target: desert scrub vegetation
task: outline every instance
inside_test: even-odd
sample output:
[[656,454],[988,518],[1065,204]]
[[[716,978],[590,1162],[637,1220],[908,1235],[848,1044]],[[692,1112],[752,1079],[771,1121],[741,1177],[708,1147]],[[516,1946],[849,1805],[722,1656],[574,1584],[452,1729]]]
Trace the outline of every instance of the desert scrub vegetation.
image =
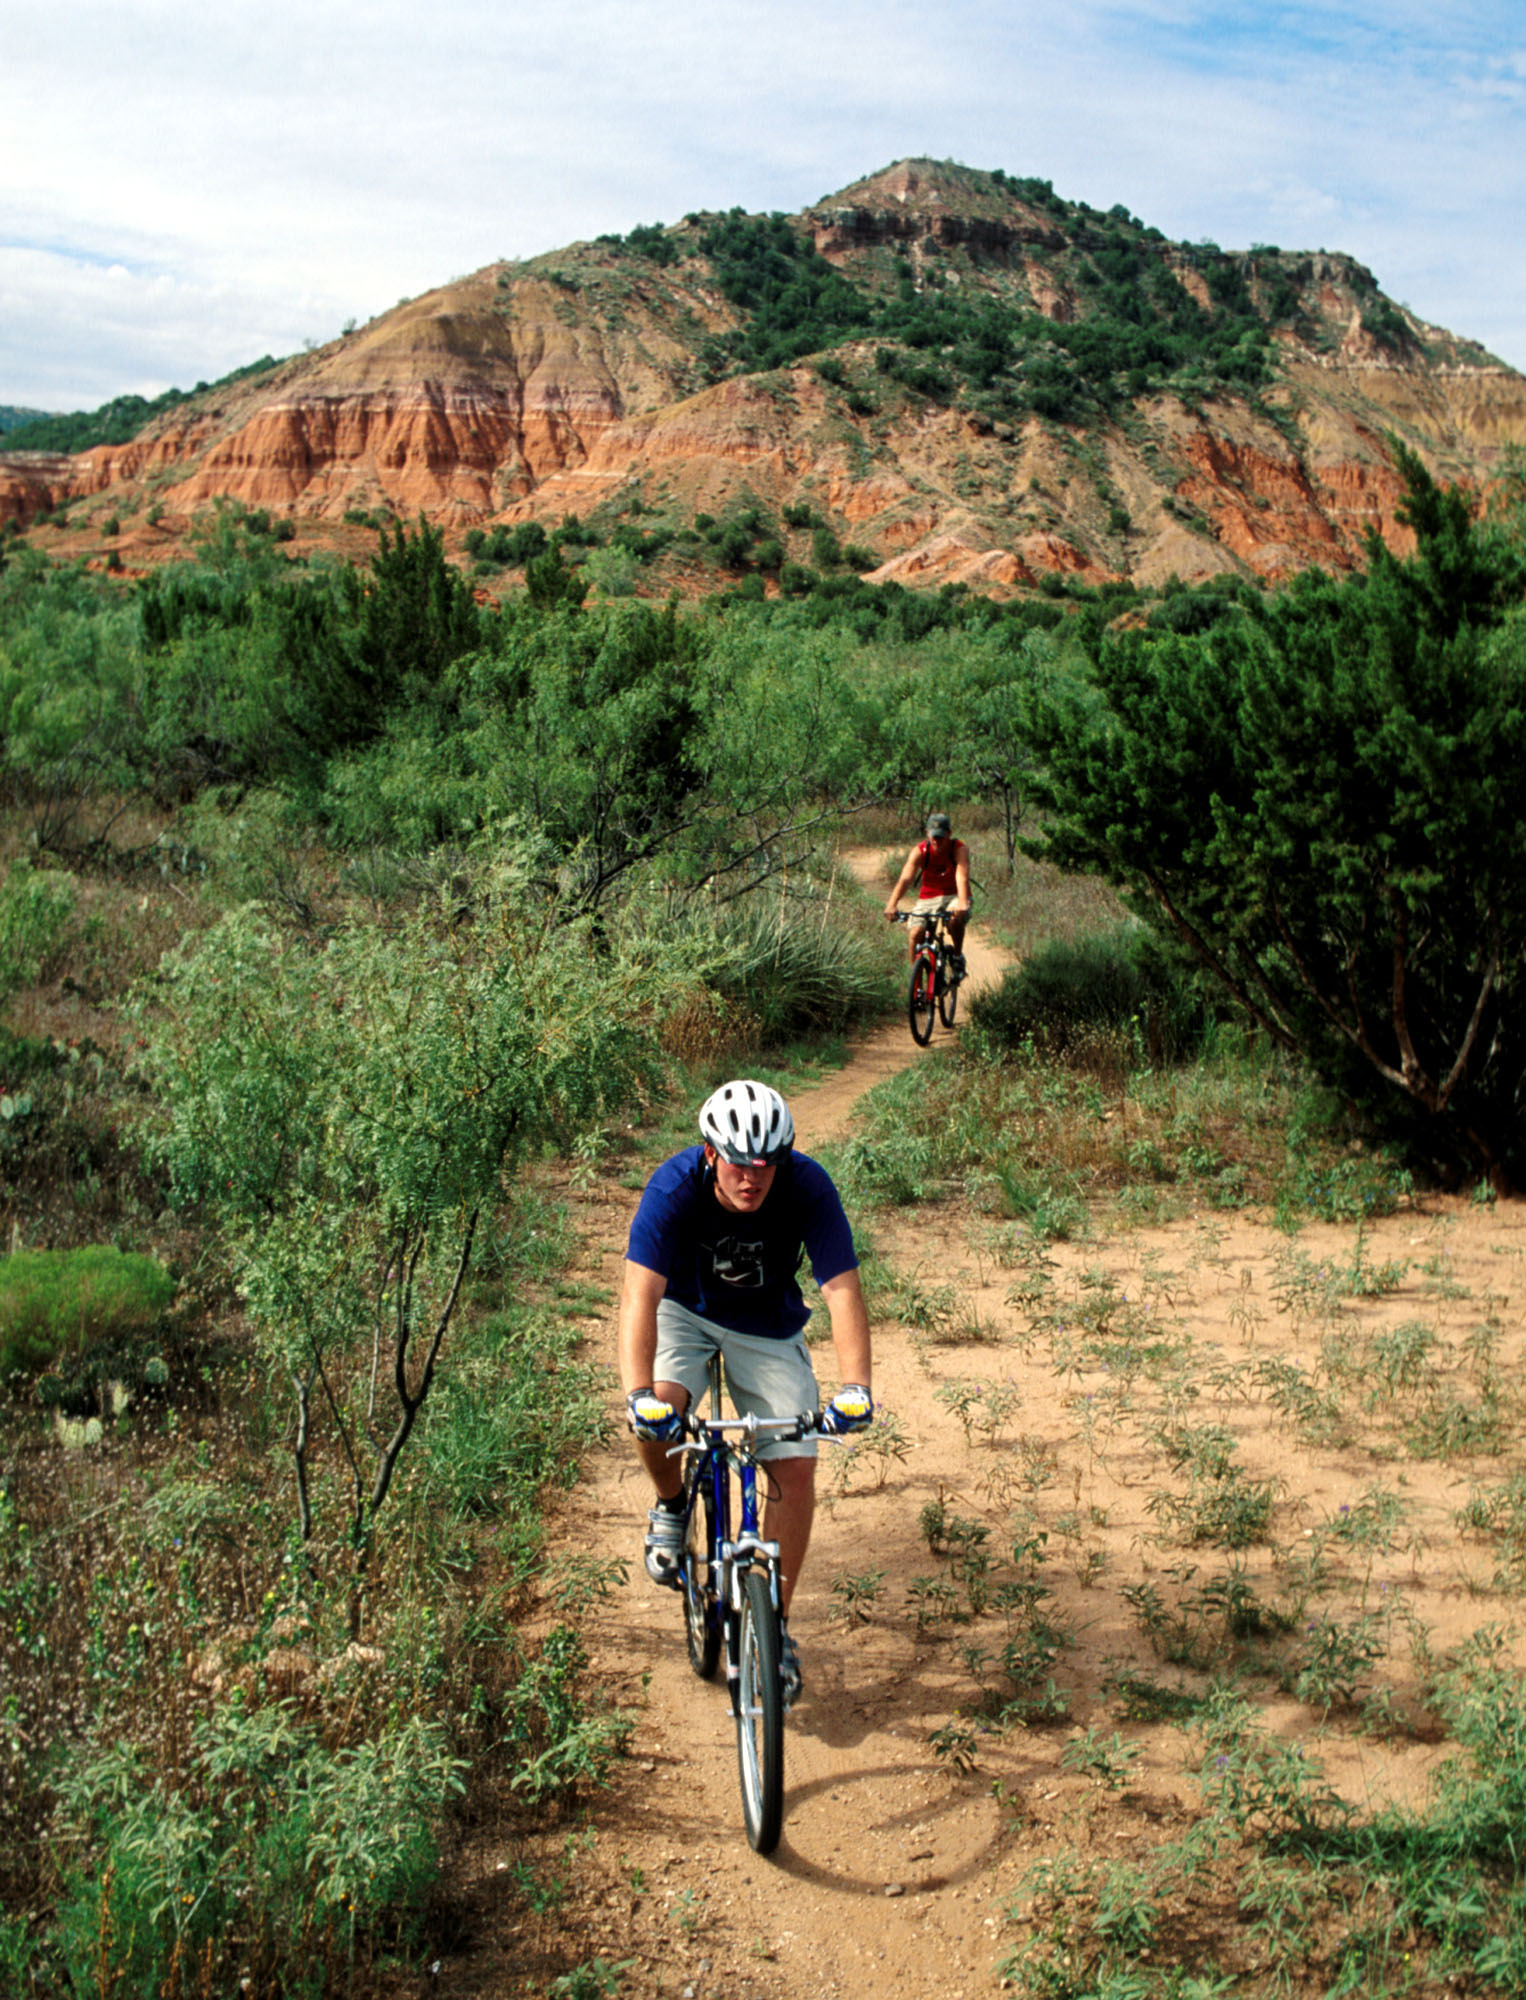
[[[308,1452],[315,1422],[331,1421],[350,1473],[344,1508],[359,1587],[371,1555],[377,1519],[437,1374],[485,1211],[506,1179],[545,1140],[570,1137],[632,1103],[655,1069],[651,1039],[640,1020],[651,991],[651,968],[638,961],[601,962],[576,926],[554,933],[533,908],[520,870],[506,863],[481,878],[471,911],[428,902],[389,931],[351,927],[314,950],[245,905],[162,967],[160,987],[137,1015],[146,1043],[140,1062],[161,1112],[148,1122],[146,1145],[167,1171],[172,1200],[216,1224],[266,1366],[291,1385],[297,1518],[303,1540],[315,1530]],[[351,1636],[359,1637],[362,1610],[356,1595]]]
[[[1504,1629],[1520,1592],[1519,1351],[1504,1278],[1464,1283],[1413,1197],[1412,1171],[1309,1074],[1311,1053],[1203,995],[1109,891],[1030,857],[1025,839],[1066,855],[1065,770],[1044,719],[1073,701],[1094,721],[1097,663],[1124,660],[1146,688],[1218,684],[1202,663],[1341,621],[1405,636],[1485,730],[1518,638],[1503,549],[1437,501],[1418,562],[1276,600],[1180,592],[1114,630],[1123,597],[1069,590],[1013,608],[878,589],[837,573],[782,603],[588,604],[575,563],[589,536],[564,523],[500,607],[479,606],[431,530],[387,525],[366,571],[291,562],[256,519],[222,508],[191,562],[131,590],[15,552],[0,573],[0,783],[7,991],[0,1054],[0,1213],[18,1281],[35,1255],[151,1260],[137,1321],[119,1287],[100,1335],[34,1315],[0,1417],[0,1574],[5,1678],[2,1961],[13,1984],[200,1992],[361,1988],[438,1931],[440,1861],[479,1825],[545,1824],[604,1773],[626,1726],[588,1691],[579,1614],[616,1568],[548,1566],[541,1506],[601,1424],[552,1186],[640,1175],[628,1125],[667,1117],[656,1054],[768,1069],[777,1036],[839,1033],[893,997],[901,974],[888,926],[845,917],[826,851],[863,813],[908,837],[926,806],[971,801],[1030,963],[967,1038],[883,1090],[833,1162],[856,1210],[958,1213],[995,1303],[971,1304],[962,1270],[865,1257],[878,1317],[903,1324],[957,1453],[905,1602],[856,1562],[837,1595],[855,1628],[898,1617],[972,1689],[930,1747],[955,1771],[977,1771],[995,1737],[1075,1721],[1071,1780],[1132,1798],[1134,1727],[1184,1729],[1210,1770],[1201,1839],[1110,1875],[1055,1875],[1028,1899],[1061,1955],[1028,1952],[1035,1992],[1190,1970],[1173,1912],[1199,1889],[1352,1983],[1401,1937],[1426,1965],[1509,1987],[1512,1884],[1504,1862],[1506,1659],[1437,1629],[1443,1587]],[[1449,1732],[1461,1758],[1445,1810],[1385,1821],[1314,1764]],[[842,1507],[911,1476],[919,1412],[898,1407],[845,1464]],[[712,545],[760,587],[774,524],[737,516]],[[1501,1053],[1517,952],[1507,894],[1484,1014]],[[1358,1966],[1330,1945],[1380,1873],[1384,1935]],[[1237,1261],[1225,1234],[1257,1205],[1281,1226],[1274,1251]],[[1407,848],[1405,894],[1458,881],[1422,843]],[[1237,1345],[1205,1336],[1192,1301],[1223,1288]],[[1336,846],[1277,874],[1317,900]],[[1399,1893],[1399,1855],[1425,1855],[1434,1902]],[[1375,1230],[1399,1206],[1428,1239],[1410,1255]],[[1204,825],[1168,826],[1156,858],[1185,866]],[[1147,1231],[1185,1219],[1183,1268],[1168,1270]],[[1100,1619],[1115,1646],[1105,1712],[1091,1689]],[[1444,995],[1482,972],[1458,939]],[[1275,1701],[1298,1742],[1260,1723]]]
[[[1013,1844],[995,1874],[1007,1932],[995,1970],[1033,2000],[1112,1993],[1406,1991],[1438,1981],[1519,1992],[1520,1874],[1502,1832],[1519,1777],[1522,1506],[1512,1444],[1521,1420],[1519,1332],[1503,1309],[1520,1256],[1513,1214],[1465,1282],[1454,1261],[1453,1206],[1433,1207],[1410,1171],[1287,1053],[1232,1024],[1172,960],[1163,993],[1139,979],[1117,926],[1097,938],[1038,952],[1040,971],[984,1002],[1007,1032],[980,1029],[873,1091],[833,1167],[874,1230],[863,1272],[877,1321],[906,1327],[926,1388],[895,1414],[911,1449],[886,1476],[915,1482],[924,1403],[953,1417],[959,1439],[919,1481],[927,1556],[898,1606],[843,1576],[855,1618],[904,1624],[957,1690],[927,1747],[956,1776],[995,1787]],[[892,1262],[879,1252],[900,1207],[914,1212],[916,1242],[938,1252]],[[1185,984],[1190,1031],[1174,1038],[1148,1021],[1154,1005],[1168,1023]],[[1085,1788],[1057,1795],[1034,1765]],[[1405,1782],[1415,1756],[1429,1782]]]
[[998,1053],[1024,1048],[1046,1057],[1096,1069],[1103,1050],[1132,1051],[1138,1066],[1172,1067],[1195,1054],[1207,1040],[1215,1019],[1212,995],[1201,984],[1190,961],[1142,924],[1124,924],[1111,931],[1052,940],[1038,947],[993,991],[976,995],[970,1005],[970,1022],[989,1049]]
[[595,952],[577,926],[549,926],[506,856],[447,898],[418,894],[386,923],[321,924],[248,903],[193,931],[136,995],[115,1104],[147,1190],[131,1232],[175,1259],[100,1245],[65,1251],[15,1249],[0,1265],[8,1401],[0,1417],[0,1601],[4,1601],[5,1961],[16,1990],[230,1991],[327,1992],[419,1942],[445,1845],[471,1812],[547,1811],[602,1775],[626,1725],[584,1695],[582,1642],[567,1617],[525,1622],[543,1581],[543,1510],[602,1427],[598,1372],[575,1357],[578,1334],[555,1300],[570,1241],[564,1219],[532,1189],[544,1148],[633,1104],[656,1070],[650,960]]
[[[1086,422],[1167,381],[1189,394],[1228,388],[1253,395],[1271,375],[1271,328],[1299,310],[1300,283],[1293,260],[1231,257],[1212,245],[1173,245],[1117,207],[1106,214],[1057,198],[1045,182],[1014,181],[999,173],[978,175],[980,197],[1000,215],[1032,205],[1016,188],[1034,189],[1052,235],[1046,254],[1081,308],[1073,322],[1058,323],[1038,309],[1023,278],[1005,277],[999,266],[960,260],[943,249],[923,259],[919,283],[907,258],[894,258],[890,280],[875,287],[846,278],[784,215],[750,216],[737,209],[711,220],[696,239],[722,293],[745,317],[741,329],[708,342],[705,357],[711,373],[766,370],[851,342],[875,342],[875,372],[912,395],[946,403],[962,400],[991,417],[1040,416],[1062,422]],[[863,399],[842,358],[830,354],[816,366],[824,380]],[[1206,284],[1212,307],[1201,306],[1178,277],[1185,267]]]
[[[1040,955],[1041,979],[1029,982],[1021,971],[971,1006],[971,1031],[960,1045],[887,1082],[866,1102],[855,1136],[831,1156],[856,1199],[904,1204],[959,1192],[983,1215],[1020,1221],[1040,1237],[1078,1236],[1110,1225],[1164,1220],[1204,1203],[1229,1212],[1256,1202],[1276,1207],[1292,1225],[1305,1216],[1356,1217],[1390,1212],[1411,1190],[1411,1175],[1286,1055],[1232,1024],[1216,1024],[1173,984],[1163,1014],[1152,1024],[1128,966],[1120,973],[1099,947],[1057,947]],[[1068,993],[1100,962],[1106,973],[1069,1011],[1050,1015],[1065,1059],[1045,1057],[1043,1009],[1054,992],[1045,968],[1061,963]],[[1151,1059],[1178,1032],[1201,1037],[1196,1059],[1172,1064]],[[1021,1022],[1022,1038],[1008,1047],[1004,1030]]]
[[231,1338],[170,1350],[158,1391],[114,1408],[95,1433],[41,1452],[11,1411],[6,1422],[0,1518],[5,1800],[0,1832],[8,1990],[224,1993],[248,1978],[254,1990],[320,1994],[367,1982],[373,1968],[416,1949],[436,1915],[440,1859],[465,1826],[489,1820],[505,1829],[596,1781],[623,1740],[626,1723],[589,1695],[575,1626],[552,1612],[524,1628],[542,1570],[546,1499],[576,1476],[577,1453],[604,1422],[598,1373],[575,1358],[576,1330],[536,1294],[567,1253],[566,1221],[528,1190],[504,1230],[498,1276],[483,1278],[392,1498],[395,1530],[369,1571],[363,1638],[352,1638],[353,1552],[343,1519],[350,1470],[335,1439],[315,1446],[310,1469],[317,1525],[306,1541],[295,1534],[282,1391]]

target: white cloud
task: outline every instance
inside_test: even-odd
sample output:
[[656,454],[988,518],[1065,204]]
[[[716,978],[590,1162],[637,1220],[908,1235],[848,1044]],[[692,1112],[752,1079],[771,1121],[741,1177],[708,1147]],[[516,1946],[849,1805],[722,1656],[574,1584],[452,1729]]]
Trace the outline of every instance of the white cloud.
[[1526,194],[1526,56],[1507,0],[1456,0],[1443,16],[1421,0],[1346,0],[1334,9],[1265,0],[1077,0],[1061,13],[1032,0],[844,0],[721,0],[709,9],[571,0],[555,11],[520,0],[367,0],[134,0],[52,0],[8,27],[6,111],[0,141],[0,400],[77,407],[133,385],[188,385],[268,349],[283,352],[485,262],[704,207],[795,208],[907,153],[931,153],[1048,177],[1061,193],[1129,209],[1175,236],[1351,250],[1419,311],[1526,364],[1526,282],[1516,275]]

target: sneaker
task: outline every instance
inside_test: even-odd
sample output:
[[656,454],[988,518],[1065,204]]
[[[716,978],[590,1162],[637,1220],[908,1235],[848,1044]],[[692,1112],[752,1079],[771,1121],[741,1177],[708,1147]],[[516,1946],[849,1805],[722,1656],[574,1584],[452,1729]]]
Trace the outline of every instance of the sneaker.
[[683,1547],[684,1515],[659,1505],[649,1510],[648,1527],[644,1547],[646,1573],[652,1581],[662,1586],[676,1589],[681,1587],[680,1563]]
[[949,956],[949,962],[953,977],[956,983],[964,979],[967,971],[964,955],[959,952],[951,952]]
[[803,1674],[799,1650],[792,1636],[788,1631],[784,1631],[781,1640],[780,1672],[784,1705],[787,1709],[799,1699],[803,1688]]

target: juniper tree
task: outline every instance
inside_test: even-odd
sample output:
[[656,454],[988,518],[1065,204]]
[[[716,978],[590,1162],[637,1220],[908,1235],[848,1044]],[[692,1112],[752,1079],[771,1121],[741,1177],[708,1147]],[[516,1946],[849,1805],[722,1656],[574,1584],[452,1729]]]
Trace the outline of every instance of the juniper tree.
[[1526,1168],[1526,875],[1521,856],[1526,790],[1526,570],[1521,536],[1479,525],[1462,494],[1439,490],[1416,458],[1398,451],[1409,494],[1399,513],[1417,534],[1417,555],[1400,561],[1372,537],[1367,574],[1339,580],[1308,572],[1286,591],[1197,632],[1111,632],[1081,674],[1054,672],[1037,683],[1027,717],[1053,822],[1034,850],[1066,865],[1099,868],[1191,949],[1279,1044],[1305,1052],[1322,1072],[1436,1165],[1515,1182]]

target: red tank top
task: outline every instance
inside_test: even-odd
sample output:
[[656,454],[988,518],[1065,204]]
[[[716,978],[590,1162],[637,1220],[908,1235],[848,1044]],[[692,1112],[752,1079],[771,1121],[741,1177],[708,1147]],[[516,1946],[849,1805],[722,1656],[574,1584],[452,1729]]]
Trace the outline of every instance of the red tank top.
[[956,893],[956,867],[963,843],[957,840],[950,840],[946,857],[941,862],[932,855],[930,842],[925,840],[919,844],[918,853],[921,866],[919,895],[923,898],[950,895]]

